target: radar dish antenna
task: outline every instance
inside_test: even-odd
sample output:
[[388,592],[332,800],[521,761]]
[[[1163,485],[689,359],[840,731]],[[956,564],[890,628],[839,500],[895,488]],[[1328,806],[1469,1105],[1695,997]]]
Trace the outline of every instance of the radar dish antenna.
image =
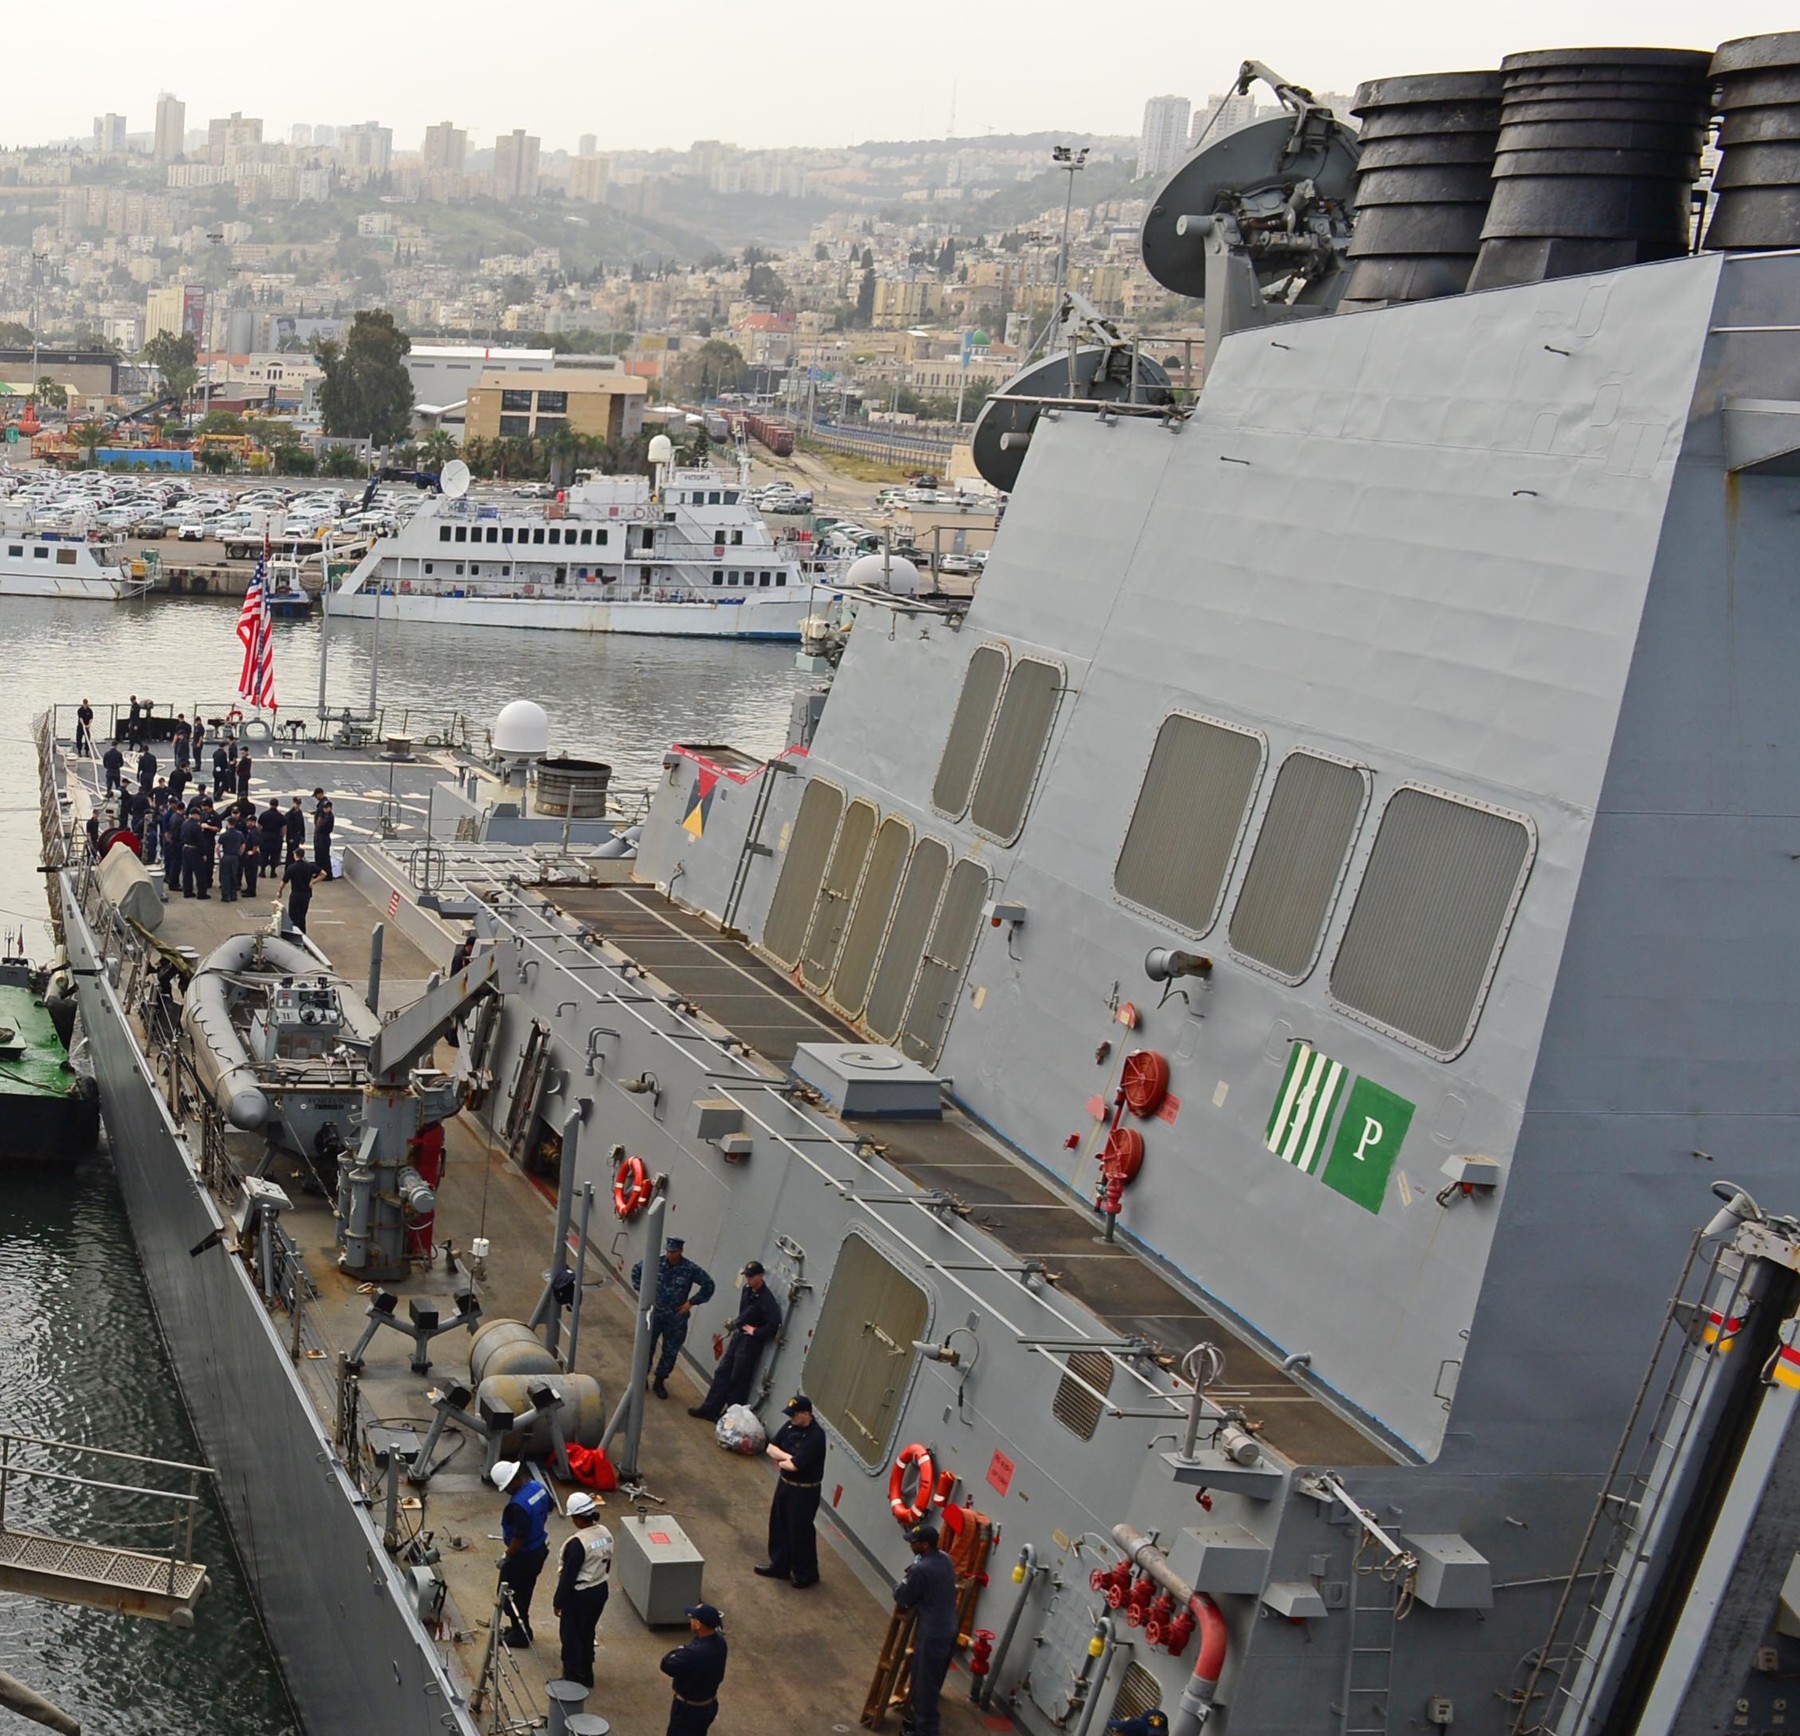
[[453,459],[444,465],[440,475],[440,487],[443,494],[450,499],[460,499],[466,495],[471,485],[472,473],[467,463],[460,459]]

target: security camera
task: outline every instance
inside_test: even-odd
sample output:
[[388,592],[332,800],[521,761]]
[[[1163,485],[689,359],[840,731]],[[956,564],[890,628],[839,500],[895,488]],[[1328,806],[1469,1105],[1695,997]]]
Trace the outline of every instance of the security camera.
[[1164,982],[1184,976],[1209,976],[1213,967],[1210,957],[1169,949],[1154,948],[1147,953],[1144,963],[1145,975],[1153,982]]

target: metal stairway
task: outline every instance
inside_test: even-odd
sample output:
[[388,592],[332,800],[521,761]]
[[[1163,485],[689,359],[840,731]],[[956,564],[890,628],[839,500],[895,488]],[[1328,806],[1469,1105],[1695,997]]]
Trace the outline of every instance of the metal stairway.
[[1649,1543],[1686,1466],[1695,1423],[1724,1354],[1729,1352],[1746,1306],[1739,1291],[1718,1311],[1705,1300],[1718,1292],[1725,1251],[1694,1280],[1702,1238],[1694,1238],[1604,1484],[1561,1595],[1549,1635],[1518,1698],[1511,1736],[1576,1736],[1584,1727],[1604,1673],[1601,1667]]
[[1348,1609],[1348,1646],[1340,1728],[1341,1736],[1388,1736],[1395,1629],[1407,1593],[1402,1582],[1378,1571],[1352,1573]]

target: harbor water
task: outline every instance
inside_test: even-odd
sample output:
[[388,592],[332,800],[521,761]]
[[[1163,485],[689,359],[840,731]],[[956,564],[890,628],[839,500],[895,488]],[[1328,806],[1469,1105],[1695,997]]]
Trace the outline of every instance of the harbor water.
[[[392,728],[424,737],[460,711],[477,748],[499,708],[513,698],[535,699],[550,713],[552,749],[609,761],[616,791],[646,790],[660,778],[662,753],[672,739],[729,742],[757,753],[781,747],[797,679],[791,646],[398,626],[380,626],[379,699]],[[0,1180],[0,1428],[185,1461],[198,1456],[139,1272],[121,1200],[104,1153],[67,1173],[7,1172]],[[5,750],[0,756],[0,929],[22,934],[26,950],[41,958],[49,945],[39,861],[37,771],[29,721],[49,706],[91,699],[99,716],[132,693],[176,710],[217,712],[233,699],[241,663],[234,602],[158,599],[117,606],[8,599],[0,608],[0,666],[7,670]],[[97,1736],[182,1732],[197,1736],[288,1736],[296,1727],[216,1509],[206,1511],[198,1552],[215,1577],[193,1632],[0,1594],[0,1666],[58,1701]],[[282,716],[312,720],[318,704],[320,624],[276,623],[276,676]],[[372,623],[331,623],[328,705],[363,711],[370,697]],[[45,1505],[65,1534],[130,1543],[98,1497],[66,1490]],[[256,793],[298,794],[315,780],[268,784],[276,760],[256,753]]]

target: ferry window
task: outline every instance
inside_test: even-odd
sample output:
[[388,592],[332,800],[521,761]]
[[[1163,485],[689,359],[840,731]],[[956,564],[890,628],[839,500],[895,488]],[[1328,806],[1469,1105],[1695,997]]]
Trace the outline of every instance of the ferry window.
[[455,576],[462,577],[464,570],[464,564],[458,561],[454,566],[454,570]]
[[534,544],[543,544],[545,541],[545,530],[541,527],[535,527],[532,533],[532,540]]
[[448,542],[452,540],[452,527],[446,526],[441,526],[439,530],[439,540],[442,542]]
[[514,529],[510,526],[502,528],[501,535],[501,539],[502,543],[512,543],[514,540]]
[[1182,714],[1167,716],[1159,730],[1113,878],[1118,895],[1170,921],[1196,937],[1211,930],[1264,759],[1265,745],[1259,734]]
[[532,392],[527,389],[503,389],[501,396],[501,407],[504,412],[529,412],[532,407]]
[[711,581],[714,587],[722,586],[723,582],[723,575],[717,572],[712,575]]
[[777,573],[774,582],[777,587],[784,587],[786,583],[786,577],[785,573]]
[[730,570],[728,573],[728,581],[730,585],[735,586],[739,583],[739,574],[737,570]]
[[985,645],[977,648],[971,657],[934,782],[932,798],[934,806],[951,817],[959,817],[965,811],[1005,678],[1008,660],[1006,651],[1001,646]]
[[[580,541],[582,545],[587,545],[591,543],[593,539],[593,532],[589,529],[583,528],[580,533]],[[604,542],[606,533],[602,531],[601,536]]]
[[22,545],[10,545],[8,549],[9,558],[23,558],[24,550]]
[[499,539],[498,527],[492,526],[486,528],[486,542],[491,544],[497,542]]
[[565,584],[565,575],[563,569],[557,569],[554,582],[559,586]]
[[731,541],[734,546],[741,546],[743,542],[743,532],[741,528],[733,530],[731,537]]
[[591,535],[600,545],[605,545],[609,539],[609,530],[602,528],[595,534],[583,530],[582,537],[583,542],[589,541]]
[[481,567],[480,563],[471,563],[469,568],[471,576],[478,576],[481,572]]
[[459,543],[467,541],[467,528],[459,525],[455,530],[454,540]]
[[537,394],[537,409],[541,416],[546,413],[561,415],[565,414],[568,408],[568,395],[567,391],[541,390]]
[[68,566],[76,565],[77,555],[75,549],[70,549],[59,549],[56,556],[57,564]]
[[423,570],[426,575],[432,574],[434,570],[434,563],[428,561],[423,563]]
[[40,559],[48,559],[49,551],[46,547],[39,546],[34,548],[33,553],[35,558]]
[[1423,789],[1401,788],[1389,799],[1331,971],[1331,995],[1347,1009],[1394,1030],[1446,1059],[1463,1050],[1469,1039],[1532,857],[1532,834],[1521,820]]
[[854,1457],[870,1468],[886,1464],[890,1456],[890,1436],[897,1425],[918,1360],[914,1344],[924,1336],[930,1314],[929,1300],[924,1290],[862,1235],[851,1233],[843,1243],[819,1309],[818,1322],[804,1363],[804,1381],[820,1416],[831,1424]]
[[724,504],[729,505],[734,505],[738,503],[739,499],[739,491],[729,490],[724,492]]
[[1005,843],[1015,839],[1022,828],[1063,687],[1064,675],[1061,666],[1026,658],[1015,663],[998,709],[970,807],[970,818],[978,828]]
[[1311,970],[1368,796],[1368,779],[1359,768],[1299,751],[1282,761],[1230,921],[1229,940],[1235,951],[1291,981],[1297,981]]
[[560,527],[551,527],[548,531],[548,541],[552,544],[560,544],[562,537],[562,533]]
[[721,496],[720,491],[709,491],[706,497],[707,504],[713,505],[717,505],[721,503]]
[[772,579],[772,574],[764,570],[760,575],[760,586],[764,588],[770,586]]

